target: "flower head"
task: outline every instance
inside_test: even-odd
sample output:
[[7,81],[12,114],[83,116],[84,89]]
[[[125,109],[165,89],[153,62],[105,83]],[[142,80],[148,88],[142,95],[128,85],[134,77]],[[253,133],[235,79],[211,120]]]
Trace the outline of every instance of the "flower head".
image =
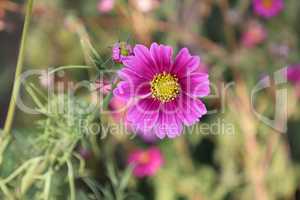
[[183,48],[173,60],[173,51],[171,47],[164,45],[160,45],[153,43],[149,49],[142,45],[136,45],[134,49],[134,55],[128,57],[123,61],[124,67],[119,71],[119,75],[122,80],[114,91],[114,95],[124,99],[128,102],[129,106],[126,119],[137,132],[145,134],[155,135],[160,138],[168,137],[173,138],[180,135],[183,129],[183,125],[189,126],[197,122],[207,111],[205,106],[199,98],[208,95],[210,91],[209,86],[208,74],[200,71],[201,64],[199,56],[191,56],[187,48]]
[[277,15],[282,11],[284,7],[284,3],[283,0],[253,0],[253,8],[255,13],[265,18],[270,18]]
[[133,166],[133,173],[136,177],[140,177],[153,176],[161,167],[163,163],[163,157],[161,151],[156,147],[152,147],[146,150],[144,150],[140,149],[136,150],[129,155],[128,159],[128,163]]
[[292,84],[296,85],[300,85],[300,64],[295,64],[297,65],[292,65],[288,67],[287,68],[287,80],[291,82]]
[[114,62],[118,63],[122,63],[123,60],[127,58],[125,57],[127,57],[133,54],[131,46],[125,42],[117,42],[119,43],[115,43],[112,50],[112,58]]
[[97,7],[99,12],[105,13],[109,12],[113,9],[115,2],[115,0],[99,0]]
[[242,36],[242,40],[241,41],[244,47],[251,48],[261,43],[265,40],[267,36],[267,32],[265,28],[259,23],[254,21],[250,21],[246,29]]

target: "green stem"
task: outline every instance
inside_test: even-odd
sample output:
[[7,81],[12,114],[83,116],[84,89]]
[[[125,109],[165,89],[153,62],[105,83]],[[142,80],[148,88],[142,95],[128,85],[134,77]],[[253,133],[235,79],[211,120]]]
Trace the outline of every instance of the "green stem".
[[47,173],[45,179],[45,183],[44,187],[43,198],[44,200],[48,200],[50,196],[51,183],[53,172],[51,168]]
[[6,185],[2,184],[0,184],[0,188],[1,188],[5,196],[6,196],[8,200],[14,200],[15,199],[11,192],[9,190]]
[[89,69],[93,68],[89,66],[75,65],[72,65],[68,66],[64,66],[58,67],[48,73],[48,75],[52,74],[59,71],[69,69]]
[[74,174],[73,167],[70,160],[67,160],[68,172],[69,183],[70,191],[70,200],[74,200],[76,199],[75,192],[75,187],[74,178],[75,180]]
[[21,83],[20,78],[23,69],[23,65],[25,53],[26,40],[31,19],[32,10],[33,6],[33,1],[35,0],[28,0],[27,4],[26,11],[25,21],[23,29],[21,42],[17,64],[16,68],[14,84],[11,98],[8,110],[8,112],[4,126],[4,128],[3,137],[7,136],[10,134],[14,117],[16,106],[16,101],[18,97],[19,94],[20,84]]

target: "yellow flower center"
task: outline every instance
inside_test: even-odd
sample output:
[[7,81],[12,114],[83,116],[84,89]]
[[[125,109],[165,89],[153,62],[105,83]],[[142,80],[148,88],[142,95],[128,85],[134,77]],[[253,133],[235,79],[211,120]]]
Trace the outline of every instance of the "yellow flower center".
[[263,0],[262,3],[263,6],[268,9],[272,7],[273,3],[273,0]]
[[151,82],[151,87],[152,97],[164,103],[175,99],[179,93],[180,89],[179,82],[178,84],[178,79],[176,76],[169,73],[164,72],[156,75],[155,76]]

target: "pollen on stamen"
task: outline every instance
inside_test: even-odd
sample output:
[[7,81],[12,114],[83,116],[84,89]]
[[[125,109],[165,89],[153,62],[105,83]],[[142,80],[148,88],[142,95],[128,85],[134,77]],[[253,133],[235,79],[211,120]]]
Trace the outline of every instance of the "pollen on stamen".
[[178,95],[180,90],[180,86],[178,82],[178,78],[176,76],[169,73],[164,72],[154,76],[153,80],[151,82],[151,87],[152,97],[164,103],[167,102],[174,100]]

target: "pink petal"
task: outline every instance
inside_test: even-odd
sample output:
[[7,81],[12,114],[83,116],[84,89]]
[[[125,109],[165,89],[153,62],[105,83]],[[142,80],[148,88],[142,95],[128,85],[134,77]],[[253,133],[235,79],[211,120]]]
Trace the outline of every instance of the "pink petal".
[[133,68],[125,67],[118,71],[118,73],[119,77],[123,80],[128,80],[134,83],[138,84],[142,82],[149,81],[146,77],[141,74],[137,73],[137,71],[132,69]]
[[180,80],[180,84],[183,91],[185,93],[189,96],[196,97],[203,97],[209,95],[210,91],[210,83],[208,78],[208,74],[204,73],[192,73],[191,75],[184,78]]
[[205,105],[202,102],[202,101],[196,98],[192,98],[187,96],[187,95],[182,94],[178,99],[177,102],[177,106],[179,107],[178,116],[183,123],[188,126],[192,125],[200,120],[198,119],[201,118],[204,114],[208,113],[207,112]]
[[141,84],[137,85],[130,82],[125,81],[121,81],[114,90],[113,92],[114,96],[118,97],[122,99],[128,100],[131,98],[143,96],[150,94],[150,84],[146,82],[146,83]]
[[175,61],[172,68],[172,72],[176,74],[177,74],[178,77],[183,77],[187,76],[191,73],[199,68],[200,64],[200,57],[196,56],[191,56],[188,50],[189,49],[183,48],[178,54],[175,59]]
[[162,45],[158,45],[157,43],[153,43],[150,48],[150,51],[154,64],[157,74],[158,72],[162,72],[164,71],[169,72],[172,66],[172,57],[173,51],[171,47],[170,46]]
[[158,137],[162,139],[163,138],[166,136],[167,136],[170,138],[174,138],[180,135],[183,129],[182,121],[177,117],[177,113],[175,112],[170,112],[170,108],[174,110],[174,104],[170,103],[169,103],[167,104],[161,105],[165,108],[160,110],[159,118],[155,127],[154,126],[154,131],[157,136]]
[[157,71],[155,70],[153,61],[151,57],[151,55],[148,48],[143,45],[136,45],[134,49],[134,52],[136,60],[135,61],[139,63],[139,67],[143,66],[148,73],[152,75],[155,75]]
[[[124,67],[130,69],[131,71],[135,71],[135,74],[138,75],[142,76],[146,79],[148,80],[152,80],[154,73],[151,69],[149,64],[144,63],[144,61],[136,56],[128,56],[127,59],[123,60]],[[136,50],[136,47],[135,48]]]
[[157,101],[151,98],[146,98],[138,101],[135,105],[130,108],[129,109],[127,115],[127,120],[136,128],[140,131],[145,132],[151,130],[157,121],[158,120],[160,103]]

